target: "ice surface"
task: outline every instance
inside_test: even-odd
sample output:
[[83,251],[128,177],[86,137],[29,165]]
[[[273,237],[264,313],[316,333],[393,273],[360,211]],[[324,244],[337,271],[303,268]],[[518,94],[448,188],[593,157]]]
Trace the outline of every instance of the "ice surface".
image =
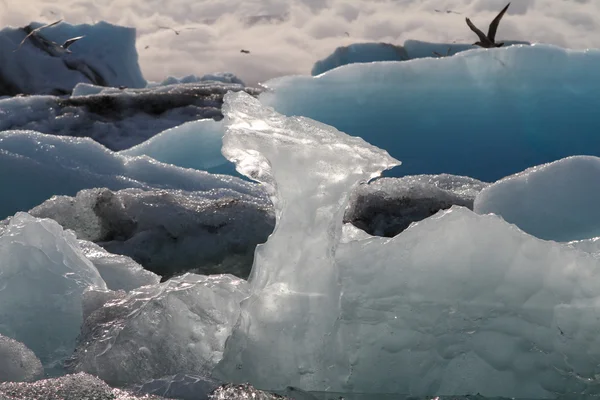
[[203,82],[135,89],[108,88],[79,84],[75,90],[77,96],[66,97],[44,96],[17,97],[0,100],[0,130],[35,130],[43,133],[76,137],[85,136],[90,137],[112,150],[126,149],[143,142],[161,131],[177,126],[185,122],[206,118],[222,119],[222,115],[220,110],[223,95],[230,90],[236,91],[244,90],[257,96],[261,89],[245,88],[238,84],[232,84],[210,81]]
[[487,184],[472,178],[443,174],[441,175],[425,175],[409,176],[401,178],[382,178],[365,185],[361,185],[352,193],[348,208],[344,216],[344,222],[349,222],[372,235],[392,237],[405,229],[413,222],[417,222],[453,205],[460,205],[472,209],[475,197]]
[[151,379],[180,373],[207,376],[221,358],[225,342],[240,313],[240,302],[248,293],[246,281],[227,275],[204,276],[192,274],[186,274],[160,284],[138,288],[125,296],[108,302],[91,313],[84,322],[78,347],[69,365],[69,369],[91,373],[114,385],[142,383]]
[[39,378],[43,375],[43,369],[40,361],[31,350],[21,343],[5,336],[0,335],[0,382],[15,382],[32,381]]
[[114,291],[119,290],[129,291],[138,287],[152,284],[156,284],[160,282],[160,276],[152,272],[145,269],[139,264],[129,257],[110,253],[92,242],[85,240],[79,240],[78,243],[82,252],[93,264],[106,284],[107,288]]
[[56,196],[30,211],[32,215],[54,219],[66,228],[74,230],[79,238],[96,242],[111,253],[128,255],[146,268],[164,277],[187,271],[194,271],[206,274],[213,273],[229,273],[245,278],[249,274],[256,245],[265,242],[274,227],[274,217],[271,203],[261,192],[259,196],[244,195],[238,192],[223,189],[204,192],[189,192],[169,190],[153,190],[127,189],[114,192],[107,189],[90,189],[79,192],[76,197]]
[[131,156],[147,155],[161,162],[172,164],[185,168],[191,168],[216,173],[232,175],[236,174],[234,165],[222,156],[221,150],[224,131],[223,122],[210,119],[206,119],[186,123],[164,131],[144,142],[129,149],[121,151],[121,154]]
[[120,400],[158,400],[163,398],[151,395],[136,395],[124,390],[112,388],[97,378],[87,374],[80,373],[53,379],[48,379],[31,383],[0,383],[0,399],[5,400]]
[[600,192],[598,188],[600,181],[600,158],[588,156],[574,156],[544,165],[537,166],[494,183],[479,194],[475,202],[475,211],[479,213],[494,213],[500,215],[507,221],[515,224],[525,231],[537,237],[550,240],[563,241],[581,240],[600,236]]
[[[63,22],[52,27],[46,28],[38,34],[61,45],[67,39],[84,35],[85,37],[70,47],[72,54],[65,54],[59,57],[50,55],[34,45],[34,40],[28,39],[18,51],[14,52],[27,33],[23,29],[10,27],[0,30],[0,94],[14,95],[19,93],[40,94],[69,93],[78,82],[91,82],[84,74],[73,68],[73,64],[84,63],[95,70],[109,86],[146,87],[138,62],[138,55],[135,46],[136,29],[118,26],[103,22],[92,25],[84,24],[78,26]],[[32,22],[31,27],[36,28],[43,24]]]
[[[376,62],[387,61],[403,61],[420,58],[425,58],[440,57],[434,53],[437,53],[442,56],[451,56],[467,50],[478,49],[479,47],[468,44],[446,43],[431,43],[414,40],[406,40],[402,46],[378,42],[358,43],[354,43],[348,46],[339,46],[333,53],[322,60],[317,61],[314,65],[311,72],[313,76],[322,74],[330,70],[347,64]],[[521,44],[529,44],[528,42],[516,41],[505,41],[506,45]]]
[[175,84],[190,83],[204,82],[209,81],[226,83],[231,84],[237,84],[245,86],[245,83],[238,77],[235,74],[226,72],[217,72],[219,73],[206,74],[199,77],[195,75],[190,75],[183,77],[176,77],[170,76],[166,78],[166,79],[159,83],[156,82],[148,83],[147,87],[162,86]]
[[[386,176],[450,173],[492,182],[530,167],[573,155],[600,155],[600,120],[594,116],[600,100],[596,94],[600,91],[600,50],[573,51],[545,45],[470,50],[442,59],[417,59],[404,62],[386,62],[346,65],[316,77],[300,76],[278,78],[264,84],[269,90],[260,95],[261,102],[286,115],[302,115],[333,126],[351,135],[357,135],[382,148],[403,162],[402,167],[389,172]],[[578,121],[576,130],[572,121]]]
[[251,296],[243,302],[241,315],[214,376],[225,381],[246,382],[271,390],[293,385],[304,390],[370,394],[437,395],[462,395],[470,393],[521,398],[538,398],[597,393],[600,356],[597,334],[600,309],[600,260],[556,242],[539,240],[495,215],[480,215],[458,205],[416,223],[392,239],[371,237],[340,243],[342,214],[350,186],[378,172],[364,168],[357,156],[381,169],[394,163],[384,152],[304,118],[285,118],[241,94],[231,94],[224,110],[228,120],[223,153],[238,164],[240,171],[268,183],[276,200],[278,223],[267,243],[258,247],[251,277]]
[[[0,218],[11,215],[20,210],[27,210],[41,203],[53,195],[74,195],[84,188],[103,187],[115,190],[124,188],[159,189],[173,189],[191,191],[210,191],[212,195],[238,193],[258,197],[263,196],[263,191],[256,185],[234,177],[222,175],[214,175],[201,171],[180,168],[158,162],[148,157],[127,157],[111,151],[88,138],[59,137],[31,131],[0,131],[0,186],[12,188],[11,196],[4,196],[0,201]],[[21,183],[28,182],[28,186]]]
[[328,358],[336,344],[328,334],[334,328],[339,309],[338,271],[332,256],[342,231],[342,218],[350,191],[362,180],[366,181],[375,177],[386,168],[399,164],[384,151],[369,145],[362,139],[348,136],[332,128],[302,117],[287,118],[262,105],[251,96],[241,93],[228,93],[223,109],[227,126],[222,153],[235,163],[241,173],[260,181],[270,190],[276,210],[277,228],[266,244],[257,247],[250,283],[253,293],[243,304],[240,320],[227,344],[225,357],[216,376],[225,381],[244,382],[249,381],[263,388],[278,389],[293,385],[301,388],[318,386],[324,372],[320,368],[335,360]]
[[221,385],[221,383],[211,378],[200,376],[181,374],[155,379],[138,386],[136,392],[139,393],[145,393],[157,395],[169,398],[174,398],[182,400],[208,400],[211,393]]
[[93,265],[81,252],[74,234],[65,230],[53,220],[35,218],[26,213],[17,213],[8,223],[0,239],[0,333],[21,342],[33,351],[40,359],[48,372],[54,369],[60,370],[59,362],[72,353],[82,320],[81,295],[88,286],[106,290],[106,285]]

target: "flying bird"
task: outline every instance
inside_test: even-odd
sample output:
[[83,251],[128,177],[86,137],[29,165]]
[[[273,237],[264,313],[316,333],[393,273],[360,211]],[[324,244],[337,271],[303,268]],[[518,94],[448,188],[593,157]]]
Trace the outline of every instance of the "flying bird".
[[77,41],[85,37],[85,34],[84,36],[80,36],[68,39],[61,45],[59,46],[62,47],[67,53],[71,53],[71,52],[68,48]]
[[32,30],[21,42],[17,48],[12,52],[15,52],[21,48],[21,47],[28,38],[36,34],[43,29],[59,24],[62,20],[61,18],[60,20],[44,25]]
[[246,54],[250,54],[250,51],[249,50],[241,49],[240,52]]
[[[171,27],[163,26],[158,26],[159,29],[163,29],[172,30],[176,35],[180,35],[181,31],[182,30],[177,30]],[[191,30],[196,29],[193,27],[189,27],[185,28],[182,29],[186,30]]]
[[489,26],[489,28],[487,36],[472,23],[468,17],[466,18],[466,22],[469,27],[472,31],[476,33],[480,40],[473,44],[485,48],[489,48],[500,47],[504,45],[504,42],[498,43],[495,42],[495,37],[500,21],[505,13],[511,4],[510,1],[494,19]]
[[462,13],[451,10],[447,10],[443,11],[438,9],[436,9],[433,11],[440,13],[444,12],[448,14],[452,13],[456,14],[460,14]]

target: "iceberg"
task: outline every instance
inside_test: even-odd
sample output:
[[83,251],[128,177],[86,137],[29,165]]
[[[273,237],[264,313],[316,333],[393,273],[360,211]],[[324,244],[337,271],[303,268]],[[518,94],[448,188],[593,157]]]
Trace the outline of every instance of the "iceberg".
[[239,172],[263,183],[272,198],[276,215],[276,228],[265,244],[257,246],[253,268],[249,280],[251,296],[242,303],[242,314],[226,346],[224,358],[214,376],[225,381],[252,383],[266,389],[279,389],[292,385],[305,389],[320,388],[330,365],[337,365],[330,356],[336,347],[335,338],[329,334],[335,329],[339,306],[339,272],[333,257],[342,229],[342,217],[351,191],[359,182],[373,179],[383,170],[400,163],[384,151],[368,144],[361,138],[347,136],[333,128],[302,117],[285,117],[262,105],[256,99],[242,93],[228,93],[223,110],[227,120],[222,153],[235,164]]
[[588,156],[573,156],[551,163],[530,168],[520,173],[505,178],[484,189],[475,199],[474,210],[479,213],[493,213],[501,216],[508,222],[513,223],[523,230],[539,238],[566,242],[593,238],[600,236],[600,192],[597,187],[600,180],[600,158]]
[[32,350],[42,363],[48,374],[60,373],[62,369],[61,362],[73,351],[82,321],[82,307],[81,302],[83,291],[90,287],[106,290],[105,283],[92,263],[82,254],[74,234],[65,230],[53,220],[35,218],[26,213],[20,212],[10,219],[0,235],[0,313],[0,334],[19,341]]
[[[458,53],[479,48],[470,44],[450,43],[432,43],[415,40],[406,40],[403,45],[397,45],[379,42],[355,43],[345,46],[338,47],[333,53],[322,60],[317,61],[312,68],[311,75],[316,76],[338,67],[345,65],[357,63],[366,63],[388,61],[404,61],[421,58],[427,58],[438,57],[436,53],[442,56],[452,56]],[[505,41],[506,46],[518,44],[530,44],[529,42],[517,41]]]
[[36,357],[34,353],[23,344],[17,341],[4,336],[0,335],[0,382],[12,382],[33,381],[43,376],[43,369],[40,360]]
[[[46,28],[37,35],[40,39],[31,37],[15,52],[27,33],[43,24],[35,22],[24,28],[16,28],[10,27],[0,30],[0,95],[35,94],[69,94],[78,82],[100,83],[104,86],[125,86],[135,88],[146,87],[146,82],[139,67],[137,51],[135,45],[136,29],[118,26],[103,22],[92,25],[87,24],[73,25],[65,22]],[[45,45],[47,40],[62,44],[66,40],[78,36],[86,36],[71,47],[72,53],[58,55]]]
[[457,205],[416,223],[393,238],[346,236],[342,243],[342,214],[351,189],[360,181],[373,178],[379,171],[397,164],[386,152],[304,117],[284,117],[243,93],[228,94],[224,112],[227,118],[223,152],[243,173],[268,185],[276,208],[277,226],[265,244],[258,247],[250,279],[250,296],[242,302],[240,317],[225,347],[223,358],[213,373],[217,379],[234,382],[248,382],[262,389],[279,390],[290,385],[306,390],[348,393],[431,396],[477,393],[491,397],[538,398],[595,393],[600,366],[600,350],[596,338],[600,305],[600,259],[562,244],[533,237],[495,215],[480,215]]
[[[105,188],[116,190],[127,188],[152,189],[167,189],[208,192],[213,196],[230,196],[247,195],[258,198],[264,198],[264,191],[257,185],[234,177],[223,175],[213,175],[203,171],[179,168],[175,166],[164,164],[145,156],[137,157],[127,157],[111,151],[88,138],[61,137],[30,131],[2,131],[0,135],[0,186],[13,188],[12,196],[4,196],[0,201],[0,219],[9,216],[18,211],[28,210],[55,195],[75,195],[78,191],[88,188]],[[21,182],[30,182],[26,187]],[[13,171],[20,171],[17,176]]]
[[[125,189],[116,192],[105,188],[82,190],[75,197],[56,196],[29,211],[33,216],[54,219],[64,227],[73,230],[79,238],[95,242],[111,253],[131,257],[149,270],[166,278],[188,271],[198,272],[203,274],[230,273],[243,278],[248,276],[252,263],[255,246],[266,241],[275,226],[272,205],[263,193],[256,197],[225,189],[196,192],[163,189],[159,190]],[[113,274],[119,272],[113,268],[112,273],[103,268],[99,272]],[[111,286],[124,285],[111,279]],[[139,274],[129,268],[124,273]]]
[[273,79],[263,85],[268,89],[259,96],[262,103],[287,116],[301,115],[332,126],[351,135],[359,136],[403,161],[402,167],[388,172],[386,176],[450,173],[491,182],[531,167],[574,155],[600,155],[600,121],[594,116],[600,102],[596,94],[600,88],[600,73],[596,67],[600,60],[600,50],[574,51],[547,45],[516,45],[505,48],[472,50],[439,59],[417,59],[401,62],[381,62],[345,65],[318,76],[292,76]]
[[86,294],[93,304],[88,306],[77,349],[67,364],[68,369],[75,372],[86,372],[99,377],[109,384],[118,386],[135,384],[178,373],[207,376],[221,358],[225,343],[239,314],[241,300],[247,296],[247,282],[230,275],[218,275],[204,276],[192,274],[186,274],[160,284],[141,287],[125,295],[106,296],[109,300],[98,308],[99,296],[90,290]]

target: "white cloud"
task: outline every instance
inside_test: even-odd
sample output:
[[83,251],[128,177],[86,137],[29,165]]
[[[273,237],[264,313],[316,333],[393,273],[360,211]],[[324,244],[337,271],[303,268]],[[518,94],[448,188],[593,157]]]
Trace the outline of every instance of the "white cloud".
[[[497,12],[506,4],[506,0],[210,0],[28,0],[19,2],[19,7],[10,6],[15,0],[0,0],[0,25],[23,26],[32,21],[47,22],[63,16],[69,23],[90,23],[101,20],[137,28],[140,63],[147,80],[161,80],[168,75],[202,74],[219,71],[231,71],[251,84],[284,74],[308,74],[314,62],[328,55],[338,46],[361,41],[386,41],[400,45],[407,39],[443,42],[447,41],[474,42],[476,39],[463,20],[467,15],[484,31]],[[549,43],[572,48],[600,47],[600,0],[514,0],[500,27],[497,39],[515,39]],[[263,15],[288,15],[285,21],[250,25],[242,18]],[[173,31],[158,29],[159,24],[181,30],[178,36]],[[435,12],[434,9],[459,11],[462,15]],[[251,54],[241,54],[239,49],[249,49]],[[217,20],[209,25],[204,22]]]

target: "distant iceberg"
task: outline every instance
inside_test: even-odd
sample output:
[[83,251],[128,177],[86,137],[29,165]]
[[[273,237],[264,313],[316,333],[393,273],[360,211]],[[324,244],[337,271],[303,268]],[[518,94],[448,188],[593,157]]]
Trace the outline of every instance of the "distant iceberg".
[[[27,34],[25,30],[11,27],[0,30],[0,95],[33,94],[69,94],[78,83],[102,83],[107,86],[123,86],[135,88],[145,87],[147,83],[142,75],[135,46],[136,29],[118,26],[103,22],[92,25],[87,24],[75,25],[63,22],[57,25],[44,29],[40,33],[44,38],[61,44],[67,39],[78,36],[86,36],[71,47],[72,53],[54,57],[50,56],[42,48],[34,46],[35,40],[28,39],[18,51],[14,52]],[[29,29],[40,27],[42,23],[32,23]],[[91,81],[90,76],[99,75],[100,80]],[[85,71],[92,71],[91,75]]]
[[[338,67],[345,65],[357,63],[365,63],[387,61],[404,61],[421,58],[439,57],[435,53],[444,56],[451,56],[461,52],[480,48],[471,44],[449,43],[432,43],[415,40],[406,40],[403,45],[397,45],[379,42],[356,43],[346,46],[341,46],[335,49],[333,53],[325,58],[316,62],[312,68],[311,75],[316,76]],[[530,44],[529,42],[519,41],[506,41],[506,46],[517,44]]]

